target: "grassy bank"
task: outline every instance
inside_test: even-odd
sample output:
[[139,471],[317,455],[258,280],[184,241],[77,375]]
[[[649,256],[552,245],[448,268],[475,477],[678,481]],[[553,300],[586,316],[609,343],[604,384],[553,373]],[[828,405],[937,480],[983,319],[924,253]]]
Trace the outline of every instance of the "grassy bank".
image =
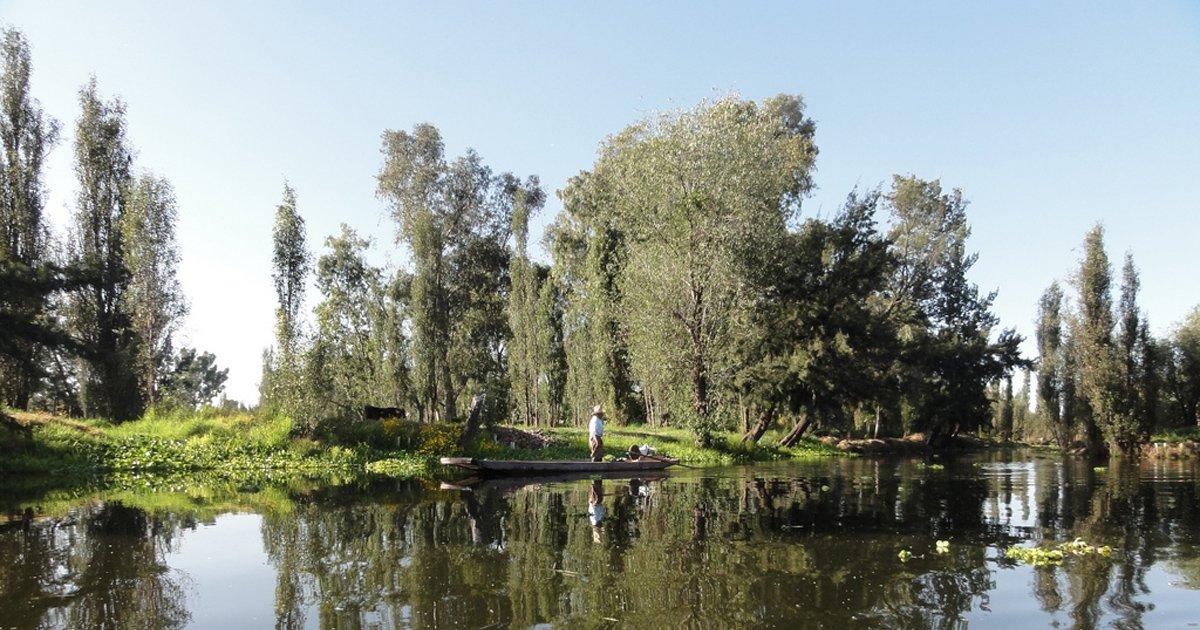
[[[582,459],[588,457],[587,439],[581,428],[539,429],[548,442],[544,448],[529,448],[494,440],[486,434],[466,453],[458,452],[454,442],[460,427],[453,425],[420,425],[387,421],[361,426],[321,440],[294,437],[291,422],[287,417],[225,412],[210,409],[197,412],[153,412],[138,420],[115,425],[102,420],[75,420],[40,414],[6,412],[32,431],[28,437],[15,432],[0,433],[0,472],[9,475],[83,476],[100,474],[165,475],[200,472],[230,479],[267,480],[298,476],[378,474],[398,478],[429,477],[447,473],[437,462],[438,456],[458,454],[495,458],[530,459]],[[713,448],[698,448],[689,433],[675,428],[611,427],[606,436],[606,453],[613,458],[636,444],[647,444],[690,465],[717,465],[837,455],[838,450],[815,441],[805,441],[793,449],[769,447],[777,436],[766,435],[761,445],[742,445],[735,434],[718,434]]]

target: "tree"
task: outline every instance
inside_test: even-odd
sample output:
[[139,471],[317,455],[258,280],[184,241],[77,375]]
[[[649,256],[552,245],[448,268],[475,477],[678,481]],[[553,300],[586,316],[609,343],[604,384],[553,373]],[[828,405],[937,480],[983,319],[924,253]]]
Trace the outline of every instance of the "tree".
[[1038,408],[1059,447],[1065,449],[1070,446],[1073,429],[1066,421],[1062,408],[1065,382],[1071,376],[1065,373],[1066,367],[1063,344],[1062,314],[1064,294],[1058,282],[1053,282],[1042,295],[1039,301],[1036,323],[1036,337],[1039,353],[1038,380]]
[[133,185],[127,210],[121,221],[121,235],[124,245],[124,260],[129,272],[129,287],[123,297],[137,341],[136,370],[141,395],[149,405],[158,401],[158,388],[172,355],[172,337],[187,309],[176,275],[179,255],[175,239],[176,205],[174,194],[169,182],[159,177],[144,175]]
[[384,163],[378,175],[378,194],[388,201],[399,226],[398,238],[411,249],[414,270],[411,288],[413,379],[418,395],[418,410],[424,419],[456,419],[459,395],[485,394],[483,416],[490,423],[506,411],[507,387],[505,348],[508,332],[505,304],[508,290],[509,257],[506,245],[510,229],[512,197],[503,193],[504,176],[497,179],[474,151],[447,163],[441,136],[434,126],[420,123],[411,132],[390,130],[383,133]]
[[894,222],[890,237],[899,265],[891,283],[887,312],[899,321],[901,333],[906,340],[902,361],[910,366],[904,378],[904,398],[909,410],[911,429],[925,432],[928,443],[938,444],[943,438],[974,429],[988,416],[989,404],[985,384],[1026,363],[1019,355],[1020,336],[1011,330],[1001,331],[995,342],[988,341],[999,320],[990,310],[996,294],[979,295],[978,287],[966,278],[978,255],[965,252],[970,230],[966,216],[967,203],[958,189],[944,194],[939,182],[896,176],[888,200]]
[[540,381],[543,353],[539,351],[538,322],[539,278],[536,270],[530,261],[527,250],[529,220],[544,204],[545,196],[536,177],[523,183],[508,175],[501,184],[503,193],[511,199],[514,248],[510,261],[509,275],[511,284],[507,311],[508,323],[512,336],[507,348],[508,370],[516,419],[525,424],[540,424]]
[[309,384],[307,393],[314,405],[306,414],[318,420],[329,418],[360,418],[365,405],[404,407],[408,401],[407,344],[402,330],[404,325],[404,276],[385,282],[382,270],[369,265],[365,256],[369,243],[343,224],[340,235],[326,239],[327,252],[318,259],[316,267],[316,283],[323,300],[315,307],[316,323],[312,344],[319,349],[325,386],[318,389]]
[[182,348],[163,378],[162,387],[164,398],[190,409],[194,409],[202,405],[209,404],[223,391],[228,374],[228,369],[217,369],[215,355],[189,348]]
[[894,264],[885,239],[877,231],[874,216],[880,194],[851,195],[840,213],[831,221],[808,219],[797,232],[789,234],[750,278],[753,308],[748,310],[746,324],[751,333],[740,341],[738,384],[742,399],[756,409],[759,418],[743,440],[757,442],[776,416],[792,411],[799,414],[797,423],[780,444],[791,447],[822,416],[836,415],[851,407],[882,400],[878,390],[886,386],[893,350],[894,329],[878,308],[878,298],[885,288]]
[[1180,423],[1186,426],[1200,425],[1200,307],[1196,307],[1175,330],[1170,340],[1166,382]]
[[1138,279],[1131,257],[1127,257],[1124,267],[1120,301],[1118,305],[1119,329],[1114,320],[1110,291],[1111,271],[1104,247],[1102,226],[1096,225],[1085,238],[1085,253],[1076,281],[1079,292],[1079,370],[1080,388],[1086,398],[1091,417],[1085,426],[1089,450],[1099,451],[1102,436],[1112,451],[1133,455],[1147,432],[1141,413],[1139,394],[1141,364],[1136,352],[1139,335],[1140,312],[1137,306]]
[[273,279],[277,300],[275,334],[277,346],[272,354],[273,365],[264,368],[264,379],[260,387],[263,399],[294,413],[298,410],[300,369],[299,358],[301,335],[300,311],[304,298],[305,280],[310,270],[310,255],[306,247],[305,222],[297,210],[295,190],[285,182],[281,204],[277,205],[273,233]]
[[102,101],[93,78],[80,92],[81,115],[76,126],[75,169],[80,186],[74,218],[73,235],[73,257],[75,264],[95,269],[98,279],[86,290],[74,294],[71,299],[69,317],[73,334],[87,350],[79,369],[81,407],[85,414],[123,420],[138,416],[143,406],[135,370],[138,338],[132,326],[126,296],[131,279],[125,260],[125,245],[121,227],[129,206],[132,156],[126,141],[125,105],[119,100]]
[[732,390],[733,323],[744,301],[739,292],[746,259],[778,242],[811,186],[809,175],[816,152],[812,142],[813,125],[803,115],[803,103],[798,97],[782,96],[760,104],[732,97],[702,104],[692,110],[656,116],[629,127],[605,143],[591,179],[626,231],[629,253],[621,272],[622,314],[628,329],[632,364],[636,372],[645,374],[650,385],[667,392],[675,410],[686,419],[700,441],[705,443],[717,422],[720,396]]
[[[44,192],[42,181],[42,167],[46,155],[58,138],[58,124],[43,113],[40,103],[32,97],[30,89],[31,55],[29,46],[23,35],[15,29],[4,29],[0,34],[0,263],[9,265],[6,269],[15,273],[20,269],[33,273],[48,260],[46,245],[48,237],[43,218]],[[33,338],[12,335],[5,342],[14,346],[12,352],[0,354],[0,402],[16,408],[26,408],[44,372],[39,364],[44,357],[42,346]],[[6,291],[0,305],[5,316],[32,326],[44,327],[46,323],[46,302],[50,286],[42,285],[47,289],[24,292]],[[47,268],[44,275],[56,275],[57,270]],[[11,332],[16,330],[5,325],[4,331]]]
[[1001,438],[1004,442],[1011,441],[1014,423],[1014,398],[1013,393],[1012,374],[1004,376],[1004,383],[1003,396],[1001,402],[1001,414],[999,427]]
[[[546,240],[554,259],[551,275],[563,298],[563,348],[566,364],[565,401],[570,415],[576,424],[583,422],[596,404],[602,404],[616,423],[626,423],[642,417],[631,374],[627,329],[621,317],[623,302],[620,279],[628,254],[625,232],[610,203],[611,190],[590,173],[585,172],[573,177],[559,193],[564,209],[547,230]],[[654,393],[649,383],[641,382],[646,419],[654,423],[665,416],[665,412],[654,410]]]

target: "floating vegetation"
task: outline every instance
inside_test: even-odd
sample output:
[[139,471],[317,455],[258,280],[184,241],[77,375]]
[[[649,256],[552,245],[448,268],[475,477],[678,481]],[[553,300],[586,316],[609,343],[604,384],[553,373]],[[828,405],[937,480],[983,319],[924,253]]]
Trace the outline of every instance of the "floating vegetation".
[[901,562],[906,562],[911,559],[913,555],[908,549],[903,549],[898,552],[898,557]]
[[935,542],[935,549],[936,553],[941,554],[945,554],[949,553],[950,549],[950,545],[949,541],[945,540],[939,540]]
[[1061,543],[1055,547],[1027,547],[1013,546],[1008,548],[1005,553],[1005,557],[1033,566],[1046,566],[1060,564],[1067,556],[1094,556],[1107,557],[1111,555],[1112,549],[1108,546],[1094,546],[1079,538],[1072,541]]

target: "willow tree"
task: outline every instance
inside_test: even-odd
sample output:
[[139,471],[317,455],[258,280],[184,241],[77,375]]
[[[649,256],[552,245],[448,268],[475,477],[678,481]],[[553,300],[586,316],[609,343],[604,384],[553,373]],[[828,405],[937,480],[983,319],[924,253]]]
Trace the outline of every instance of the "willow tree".
[[[0,34],[0,261],[14,274],[30,276],[35,269],[48,262],[47,247],[47,231],[43,216],[44,194],[42,171],[45,156],[57,138],[58,124],[44,114],[39,102],[32,97],[30,88],[31,56],[28,44],[21,32],[6,28]],[[13,346],[11,353],[0,354],[0,402],[18,408],[26,408],[43,371],[39,365],[40,345],[31,338],[14,334],[10,341]],[[0,302],[0,309],[14,321],[6,329],[10,334],[19,321],[34,327],[44,325],[47,297],[52,288],[44,284],[45,290],[17,291],[19,284],[12,283]]]
[[97,279],[88,289],[72,294],[68,314],[72,332],[86,351],[79,368],[80,406],[85,414],[121,420],[135,417],[143,408],[135,370],[138,337],[131,324],[131,315],[126,297],[130,285],[122,223],[129,208],[132,158],[126,139],[125,105],[119,100],[102,101],[93,78],[80,92],[81,114],[76,127],[75,150],[75,169],[79,184],[73,227],[73,256],[77,264],[96,270]]
[[[546,240],[553,257],[552,280],[560,292],[563,303],[562,323],[563,351],[567,368],[564,386],[564,398],[568,413],[575,423],[585,421],[594,405],[603,405],[616,423],[630,422],[643,416],[633,384],[629,356],[627,328],[621,317],[623,299],[620,280],[628,252],[624,227],[614,211],[609,186],[593,173],[584,172],[572,177],[559,193],[564,209],[547,229]],[[651,397],[643,382],[643,401],[650,403]],[[653,422],[658,415],[647,409],[644,417]]]
[[138,342],[135,362],[138,383],[143,399],[151,405],[158,401],[160,383],[164,378],[173,354],[172,337],[187,309],[177,277],[179,255],[175,237],[177,214],[176,202],[171,185],[166,179],[144,174],[131,188],[129,205],[121,224],[125,263],[129,272],[129,290],[124,294],[125,306]]
[[780,96],[761,103],[730,97],[704,103],[691,110],[657,115],[636,123],[607,141],[594,168],[595,177],[611,192],[606,198],[628,235],[628,257],[622,273],[623,315],[628,328],[632,365],[645,384],[666,393],[669,406],[689,423],[700,441],[707,441],[716,420],[717,402],[732,389],[731,361],[737,313],[745,306],[742,292],[745,263],[755,252],[772,248],[782,238],[811,185],[810,174],[816,153],[812,140],[814,126],[805,116],[800,97]]

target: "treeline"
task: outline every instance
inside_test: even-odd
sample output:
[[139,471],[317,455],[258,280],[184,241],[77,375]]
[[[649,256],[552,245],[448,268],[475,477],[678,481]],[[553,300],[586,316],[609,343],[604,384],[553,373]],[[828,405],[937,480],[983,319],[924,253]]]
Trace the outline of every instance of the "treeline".
[[[1133,450],[1154,426],[1182,426],[1196,423],[1196,316],[1171,340],[1154,340],[1138,307],[1136,274],[1129,263],[1121,299],[1113,305],[1099,230],[1091,235],[1077,280],[1079,313],[1067,312],[1061,288],[1051,288],[1038,324],[1039,361],[1019,356],[1020,335],[1001,328],[992,308],[995,293],[983,292],[967,278],[978,257],[970,251],[967,202],[962,193],[914,176],[895,176],[887,188],[853,191],[842,208],[828,217],[801,216],[816,160],[815,127],[798,96],[782,95],[760,102],[731,97],[644,119],[603,142],[596,163],[558,192],[564,207],[544,235],[550,265],[531,261],[528,250],[529,219],[544,206],[545,194],[536,178],[495,172],[474,151],[447,157],[438,129],[426,124],[383,134],[377,194],[387,203],[412,261],[407,269],[381,270],[366,262],[367,241],[348,228],[328,240],[314,266],[293,191],[286,187],[274,230],[277,342],[264,356],[263,401],[286,410],[308,431],[360,415],[365,405],[398,407],[422,422],[461,419],[470,400],[482,401],[484,421],[542,425],[583,422],[597,403],[618,423],[688,426],[703,443],[718,430],[736,430],[755,442],[775,428],[788,446],[815,429],[879,436],[921,433],[934,445],[966,431],[1025,438],[1051,432],[1068,448],[1077,436],[1091,449]],[[300,324],[304,285],[314,271],[320,295],[311,331]],[[1023,372],[1027,385],[1014,397],[1012,379]],[[1040,404],[1030,409],[1034,375]]]
[[[1060,284],[1046,291],[1037,325],[1038,361],[1020,356],[1021,335],[1000,327],[988,293],[967,278],[978,257],[969,248],[968,204],[961,191],[911,175],[897,175],[884,187],[851,191],[842,207],[826,217],[802,212],[817,161],[816,127],[799,96],[781,95],[758,102],[730,96],[643,119],[603,141],[595,163],[557,192],[564,207],[545,232],[546,265],[529,256],[530,221],[546,204],[539,178],[494,170],[473,151],[450,157],[435,126],[383,132],[376,192],[387,205],[410,263],[402,268],[377,268],[366,259],[371,241],[345,226],[314,253],[294,189],[285,184],[273,231],[273,278],[277,301],[274,345],[264,352],[260,400],[292,417],[300,434],[355,424],[367,406],[395,407],[419,422],[457,421],[473,410],[482,421],[542,425],[583,422],[597,403],[617,422],[689,427],[704,444],[719,430],[737,430],[750,443],[777,429],[785,446],[816,430],[886,437],[920,432],[934,445],[966,431],[1026,437],[1047,434],[1066,447],[1079,438],[1088,449],[1132,450],[1153,428],[1194,426],[1200,401],[1200,315],[1193,314],[1169,339],[1154,339],[1137,304],[1138,280],[1130,260],[1117,301],[1099,229],[1089,236],[1070,305]],[[29,48],[17,32],[5,33],[0,130],[3,208],[0,377],[5,403],[122,419],[163,400],[209,401],[225,379],[209,355],[174,348],[173,337],[186,307],[176,279],[175,202],[167,180],[134,168],[122,102],[100,98],[94,80],[81,90],[75,152],[79,188],[70,234],[55,242],[42,219],[41,161],[58,136],[58,126],[29,94]],[[319,294],[309,318],[304,293],[313,278]],[[1014,397],[1012,379],[1023,372],[1030,384]]]
[[[970,232],[963,195],[931,181],[897,175],[888,190],[854,191],[834,217],[800,217],[801,202],[812,189],[815,126],[798,96],[781,95],[760,103],[731,97],[643,120],[605,141],[596,164],[559,192],[565,208],[545,234],[551,265],[532,262],[528,253],[528,222],[546,200],[537,178],[495,172],[474,152],[448,158],[438,131],[429,125],[384,133],[377,192],[391,207],[399,239],[411,253],[411,270],[382,270],[365,262],[366,241],[347,228],[328,241],[313,266],[293,190],[286,188],[275,218],[274,257],[278,303],[275,346],[264,355],[263,401],[302,419],[309,429],[359,414],[364,405],[395,406],[424,421],[460,419],[470,399],[482,399],[485,419],[541,425],[583,421],[594,404],[603,404],[616,422],[685,425],[706,443],[717,429],[739,428],[754,442],[775,426],[785,430],[784,444],[792,444],[812,428],[843,429],[866,426],[874,435],[923,431],[932,442],[990,423],[988,385],[1026,362],[1018,355],[1019,335],[999,330],[991,300],[966,278],[976,258],[966,246]],[[303,287],[313,271],[320,294],[311,331],[300,324]]]
[[4,406],[123,420],[139,416],[150,404],[195,405],[212,401],[222,389],[227,371],[215,368],[213,355],[175,346],[174,338],[187,307],[176,277],[179,255],[175,235],[178,206],[168,180],[136,166],[127,133],[124,104],[118,99],[104,100],[94,79],[80,89],[74,151],[78,187],[68,233],[55,236],[45,220],[42,172],[45,157],[59,139],[60,126],[31,94],[31,54],[27,42],[17,30],[4,29],[0,43],[0,332],[0,395]]
[[1126,254],[1114,300],[1112,265],[1105,250],[1103,227],[1097,226],[1086,234],[1080,266],[1071,279],[1074,296],[1072,301],[1057,280],[1048,287],[1040,298],[1035,326],[1039,356],[1036,392],[1041,428],[1065,449],[1080,441],[1087,450],[1133,451],[1156,430],[1194,429],[1200,418],[1200,308],[1195,309],[1167,338],[1157,339],[1150,332],[1147,316],[1139,306],[1140,278],[1131,254]]

